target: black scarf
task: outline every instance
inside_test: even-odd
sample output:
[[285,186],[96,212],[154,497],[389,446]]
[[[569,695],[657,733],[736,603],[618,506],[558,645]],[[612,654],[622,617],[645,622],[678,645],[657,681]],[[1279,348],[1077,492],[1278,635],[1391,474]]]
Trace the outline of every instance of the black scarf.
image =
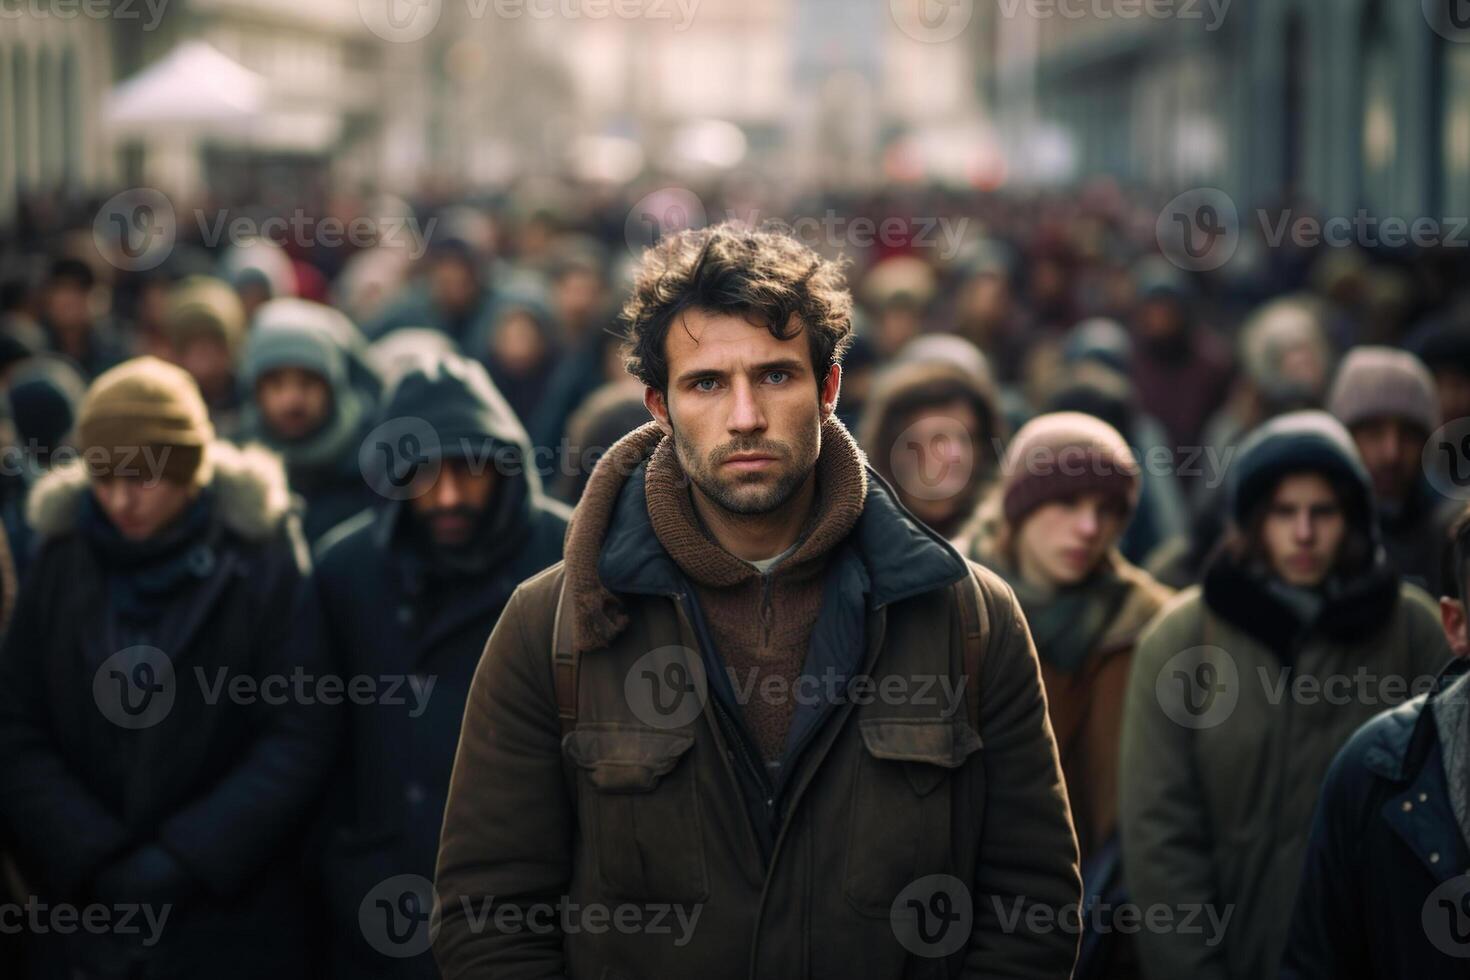
[[1321,602],[1300,602],[1285,593],[1281,585],[1272,585],[1273,576],[1266,569],[1245,567],[1222,548],[1210,562],[1203,579],[1203,599],[1210,610],[1265,645],[1284,663],[1294,662],[1296,646],[1309,634],[1319,632],[1335,642],[1352,643],[1368,638],[1386,623],[1399,599],[1400,578],[1389,566],[1381,548],[1370,566],[1352,577],[1333,573],[1317,591]]
[[124,624],[135,626],[153,623],[164,609],[191,580],[199,580],[214,563],[213,494],[206,487],[173,523],[143,542],[126,539],[108,519],[90,492],[85,495],[80,528],[106,574],[108,603]]

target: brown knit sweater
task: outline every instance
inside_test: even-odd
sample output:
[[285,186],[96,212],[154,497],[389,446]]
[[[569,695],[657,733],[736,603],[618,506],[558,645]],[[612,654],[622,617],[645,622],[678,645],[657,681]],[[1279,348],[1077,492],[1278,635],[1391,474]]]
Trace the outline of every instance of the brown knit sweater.
[[669,438],[662,441],[650,456],[646,477],[646,502],[651,525],[662,546],[690,580],[748,726],[768,762],[781,759],[795,708],[796,684],[805,663],[810,635],[822,603],[824,571],[833,548],[846,538],[863,510],[868,487],[864,456],[847,429],[833,417],[822,426],[821,448],[816,468],[816,505],[795,548],[764,575],[753,566],[723,549],[705,529],[694,508],[689,485]]

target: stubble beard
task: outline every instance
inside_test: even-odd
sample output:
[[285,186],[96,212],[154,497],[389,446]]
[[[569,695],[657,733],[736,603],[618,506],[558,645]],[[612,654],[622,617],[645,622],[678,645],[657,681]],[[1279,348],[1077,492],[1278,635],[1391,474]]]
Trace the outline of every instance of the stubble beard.
[[[734,517],[763,516],[777,511],[790,501],[814,469],[819,451],[820,435],[817,430],[802,429],[794,445],[771,442],[738,443],[734,442],[719,446],[703,459],[695,454],[671,423],[676,457],[688,478],[711,502]],[[768,452],[779,458],[779,472],[772,474],[759,472],[727,478],[719,476],[720,464],[731,455],[739,452]]]

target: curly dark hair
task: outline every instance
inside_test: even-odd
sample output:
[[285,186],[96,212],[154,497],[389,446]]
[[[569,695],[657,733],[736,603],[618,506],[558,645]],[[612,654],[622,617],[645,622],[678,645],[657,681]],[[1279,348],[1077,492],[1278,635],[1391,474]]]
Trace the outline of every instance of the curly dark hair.
[[667,388],[668,370],[665,342],[670,325],[686,310],[741,315],[754,325],[766,327],[776,339],[789,339],[804,326],[819,386],[832,364],[840,362],[852,339],[852,301],[842,263],[825,259],[788,233],[778,230],[752,230],[732,221],[704,229],[683,231],[662,240],[643,254],[631,295],[623,307],[622,352],[626,369],[643,383],[664,392]]

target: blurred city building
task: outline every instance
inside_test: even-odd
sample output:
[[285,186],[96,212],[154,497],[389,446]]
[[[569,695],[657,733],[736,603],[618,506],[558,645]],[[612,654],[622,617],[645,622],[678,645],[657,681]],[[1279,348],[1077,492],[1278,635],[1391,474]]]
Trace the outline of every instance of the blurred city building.
[[1157,188],[1216,186],[1238,199],[1262,204],[1290,198],[1310,187],[1313,204],[1332,214],[1351,214],[1361,207],[1376,215],[1467,214],[1470,207],[1470,43],[1470,35],[1451,20],[1451,0],[1436,14],[1432,4],[1383,0],[1144,0],[1004,0],[976,5],[972,36],[980,47],[981,89],[1007,145],[1010,175],[1017,181],[1064,183],[1099,173]]

